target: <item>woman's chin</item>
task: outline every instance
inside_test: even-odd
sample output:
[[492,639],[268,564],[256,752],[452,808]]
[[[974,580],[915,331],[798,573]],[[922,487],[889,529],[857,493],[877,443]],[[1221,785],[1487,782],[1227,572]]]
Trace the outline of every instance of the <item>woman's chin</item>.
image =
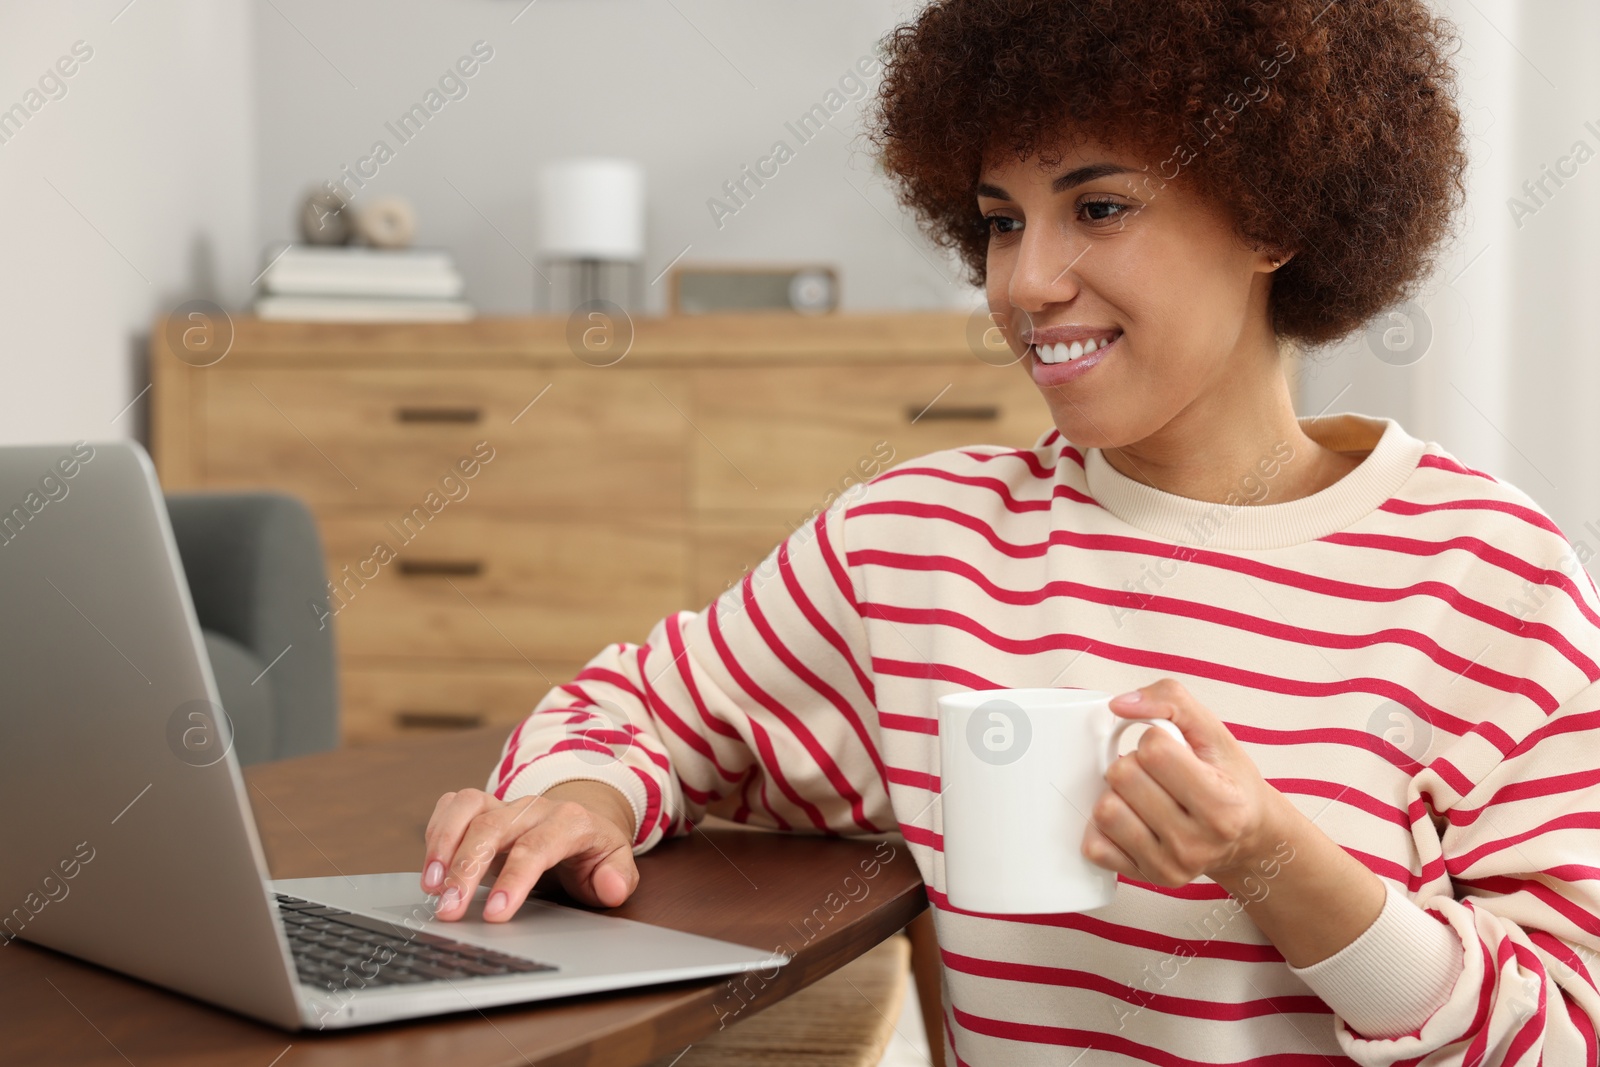
[[1064,438],[1081,449],[1098,448],[1103,450],[1123,447],[1135,443],[1149,436],[1154,430],[1135,423],[1119,419],[1112,413],[1103,414],[1089,409],[1087,405],[1053,401],[1046,390],[1046,398],[1051,410],[1053,423]]

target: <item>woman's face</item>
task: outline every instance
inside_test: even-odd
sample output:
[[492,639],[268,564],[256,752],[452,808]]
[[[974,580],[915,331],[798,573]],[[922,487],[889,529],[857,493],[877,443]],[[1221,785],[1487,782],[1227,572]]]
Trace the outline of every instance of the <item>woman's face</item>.
[[[1035,157],[1019,162],[1014,155],[993,158],[980,175],[977,204],[990,229],[986,286],[989,309],[1049,405],[1056,425],[1069,440],[1086,447],[1115,448],[1141,441],[1178,419],[1202,431],[1212,418],[1237,417],[1240,398],[1262,387],[1264,370],[1281,376],[1267,312],[1270,254],[1251,250],[1237,237],[1227,213],[1194,194],[1173,162],[1146,161],[1091,143],[1062,151],[1061,162],[1045,172]],[[1064,358],[1073,340],[1098,349],[1071,360]]]

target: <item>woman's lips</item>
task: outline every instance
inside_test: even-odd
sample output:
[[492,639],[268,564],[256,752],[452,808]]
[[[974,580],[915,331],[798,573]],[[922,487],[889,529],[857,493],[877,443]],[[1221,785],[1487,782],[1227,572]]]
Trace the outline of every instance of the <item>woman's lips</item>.
[[1031,376],[1038,386],[1058,386],[1075,380],[1090,372],[1109,355],[1118,353],[1124,335],[1120,334],[1110,343],[1098,348],[1093,352],[1075,359],[1048,365],[1040,359],[1034,345],[1028,346]]

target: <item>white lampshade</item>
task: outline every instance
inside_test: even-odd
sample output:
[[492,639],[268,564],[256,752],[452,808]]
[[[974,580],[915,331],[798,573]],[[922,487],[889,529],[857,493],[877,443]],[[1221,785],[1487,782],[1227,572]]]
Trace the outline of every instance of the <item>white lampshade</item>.
[[565,160],[549,165],[542,171],[541,230],[541,253],[549,259],[643,260],[644,253],[644,178],[642,168],[632,160],[588,158]]

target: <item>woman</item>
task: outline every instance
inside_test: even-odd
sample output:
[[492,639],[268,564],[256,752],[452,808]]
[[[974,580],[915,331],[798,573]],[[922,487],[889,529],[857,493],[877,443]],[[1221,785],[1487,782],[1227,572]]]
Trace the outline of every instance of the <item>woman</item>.
[[[542,700],[512,736],[487,786],[444,795],[428,828],[424,886],[455,919],[481,880],[493,883],[486,917],[507,919],[548,867],[583,901],[614,907],[637,887],[633,856],[699,819],[709,803],[751,823],[832,834],[901,830],[927,882],[942,954],[950,1063],[1155,1063],[1594,1064],[1600,912],[1595,828],[1600,825],[1600,599],[1556,525],[1524,494],[1385,420],[1350,413],[1295,417],[1279,343],[1315,346],[1347,336],[1416,289],[1460,202],[1465,161],[1448,60],[1449,30],[1418,1],[942,0],[888,36],[874,135],[886,168],[933,238],[960,253],[1055,422],[1029,450],[979,444],[904,461],[821,514],[706,610],[661,619],[643,645],[613,644]],[[1115,903],[1091,913],[998,918],[952,908],[943,894],[935,698],[961,689],[1058,685],[1119,691],[1118,713],[1172,719],[1193,750],[1152,729],[1110,771],[1081,851],[1121,877]]]

